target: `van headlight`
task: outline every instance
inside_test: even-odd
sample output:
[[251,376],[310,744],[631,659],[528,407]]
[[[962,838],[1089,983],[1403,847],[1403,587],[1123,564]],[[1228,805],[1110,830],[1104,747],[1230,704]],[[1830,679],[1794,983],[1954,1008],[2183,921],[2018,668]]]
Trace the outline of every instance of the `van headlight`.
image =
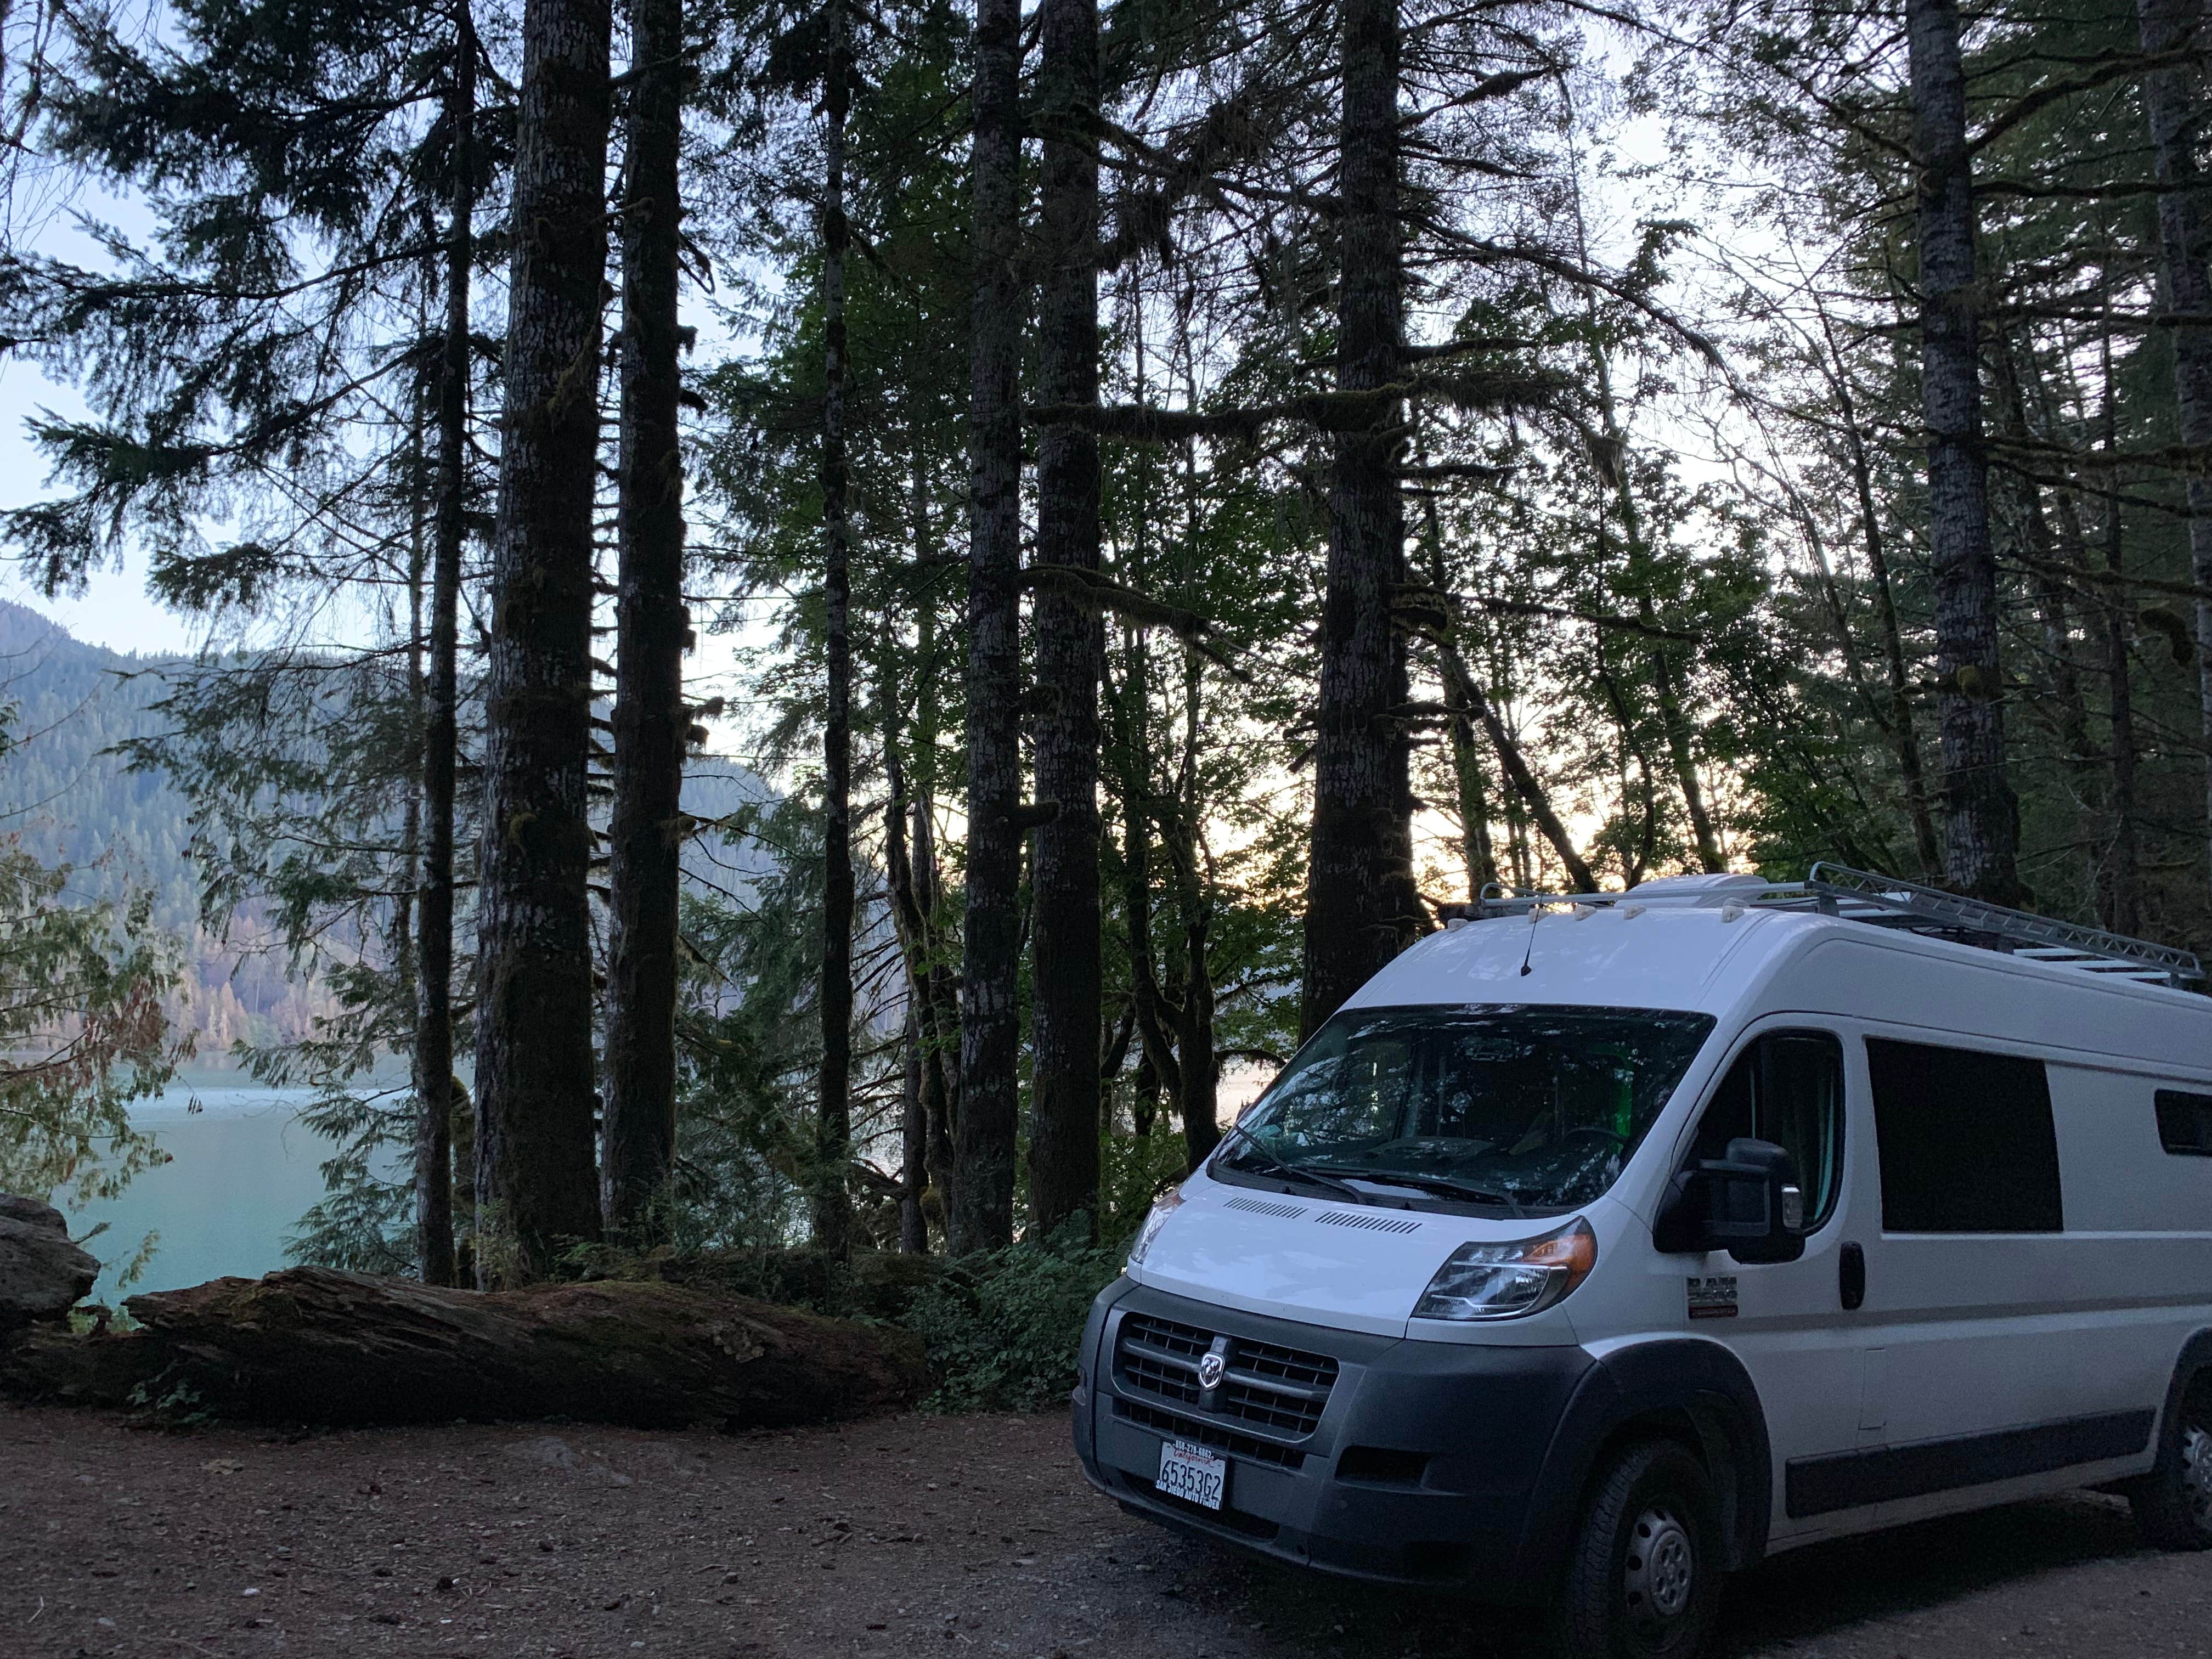
[[1499,1243],[1469,1243],[1453,1251],[1436,1273],[1413,1310],[1415,1318],[1459,1321],[1497,1320],[1528,1316],[1556,1304],[1583,1281],[1595,1263],[1596,1241],[1589,1224],[1579,1218],[1568,1225],[1536,1239]]
[[1179,1189],[1171,1189],[1155,1200],[1145,1218],[1128,1252],[1126,1266],[1133,1267],[1141,1264],[1149,1248],[1175,1210],[1185,1202]]

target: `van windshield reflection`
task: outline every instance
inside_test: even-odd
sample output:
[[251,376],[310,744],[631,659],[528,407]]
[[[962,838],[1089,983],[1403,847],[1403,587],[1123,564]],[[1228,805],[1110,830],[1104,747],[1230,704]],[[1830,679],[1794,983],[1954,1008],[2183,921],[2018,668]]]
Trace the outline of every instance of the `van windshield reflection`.
[[1367,1201],[1547,1215],[1589,1203],[1612,1186],[1715,1026],[1712,1016],[1677,1011],[1480,1004],[1475,1006],[1367,1009],[1339,1012],[1306,1044],[1218,1151],[1211,1167],[1217,1176],[1321,1189],[1346,1185]]

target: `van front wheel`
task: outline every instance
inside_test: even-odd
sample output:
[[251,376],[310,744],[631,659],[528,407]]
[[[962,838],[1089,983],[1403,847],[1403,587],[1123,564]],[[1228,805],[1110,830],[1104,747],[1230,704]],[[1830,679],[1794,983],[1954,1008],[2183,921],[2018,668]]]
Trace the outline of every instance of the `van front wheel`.
[[2167,1550],[2199,1551],[2212,1549],[2212,1370],[2197,1372],[2185,1389],[2162,1434],[2157,1462],[2130,1492],[2131,1504],[2146,1540]]
[[1711,1486],[1702,1466],[1684,1448],[1669,1442],[1648,1442],[1620,1452],[1595,1480],[1576,1533],[1560,1595],[1551,1621],[1553,1644],[1559,1659],[1688,1659],[1702,1648],[1712,1623],[1719,1583],[1717,1528]]

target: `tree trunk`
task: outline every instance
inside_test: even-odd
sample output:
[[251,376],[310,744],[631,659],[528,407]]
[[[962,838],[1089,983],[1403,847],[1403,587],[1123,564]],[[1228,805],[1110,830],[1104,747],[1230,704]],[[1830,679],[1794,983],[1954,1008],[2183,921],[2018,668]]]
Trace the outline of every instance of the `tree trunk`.
[[1943,868],[1942,850],[1929,806],[1911,699],[1911,684],[1887,556],[1886,538],[1875,498],[1872,468],[1847,377],[1846,366],[1825,308],[1820,319],[1833,372],[1833,386],[1853,479],[1862,536],[1874,588],[1878,629],[1881,633],[1890,707],[1888,725],[1923,878],[1939,879]]
[[[410,524],[407,575],[408,623],[404,658],[409,718],[416,735],[400,832],[401,877],[394,899],[392,926],[393,985],[398,1006],[419,1012],[419,899],[423,879],[422,829],[428,697],[425,665],[424,615],[432,512],[425,428],[434,418],[434,396],[416,386],[409,441]],[[428,307],[439,276],[434,251],[423,257],[423,292],[417,330],[423,339],[430,337]],[[413,1046],[410,1042],[410,1085],[416,1102],[413,1139],[417,1158],[424,1154],[422,1095],[413,1071]],[[416,1276],[431,1282],[422,1272],[432,1252],[427,1231],[416,1230]],[[450,1240],[450,1179],[448,1164],[442,1159],[434,1175],[445,1176],[446,1234]],[[423,1173],[418,1169],[415,1180],[418,1224],[422,1210]]]
[[[1461,692],[1458,678],[1445,675],[1444,690],[1457,805],[1461,814],[1462,853],[1467,872],[1468,902],[1478,902],[1486,888],[1500,879],[1492,841],[1487,793],[1481,761],[1474,742],[1473,713]],[[1423,499],[1422,538],[1427,559],[1429,580],[1442,593],[1450,586],[1442,527],[1433,493]],[[1425,465],[1425,453],[1418,458]]]
[[[2208,97],[2202,0],[2137,0],[2141,43],[2145,54],[2163,55],[2193,47],[2197,54],[2190,62],[2154,71],[2143,79],[2143,97],[2159,185],[2158,213],[2165,316],[2157,320],[2171,324],[2179,434],[2183,444],[2198,448],[2185,483],[2192,582],[2201,590],[2195,611],[2201,731],[2212,749],[2212,599],[2201,596],[2212,584],[2212,465],[2203,459],[2203,447],[2212,445],[2212,185],[2197,162]],[[2212,769],[2207,769],[2207,830],[2212,830]]]
[[824,540],[824,642],[826,690],[823,736],[824,865],[819,1011],[822,1049],[818,1079],[811,1224],[816,1245],[834,1258],[844,1258],[850,1248],[851,1208],[847,1181],[851,1156],[852,937],[854,907],[850,822],[851,744],[850,550],[848,512],[849,472],[844,422],[848,364],[845,305],[848,228],[845,206],[846,129],[851,94],[850,21],[845,0],[831,0],[831,41],[825,82],[824,190],[822,220],[824,374],[821,460]]
[[[1697,766],[1692,727],[1685,707],[1673,647],[1655,638],[1647,647],[1652,686],[1668,751],[1698,854],[1700,867],[1706,873],[1724,873],[1727,866]],[[1613,454],[1613,480],[1629,564],[1628,575],[1640,621],[1656,622],[1649,586],[1652,562],[1629,471],[1626,442],[1619,422],[1607,356],[1594,335],[1590,349],[1601,419]],[[1594,296],[1589,302],[1593,322],[1595,318]]]
[[[2052,708],[2051,721],[2075,789],[2087,833],[2094,834],[2094,798],[2100,782],[2101,762],[2089,738],[2087,708],[2074,640],[2073,598],[2058,570],[2064,561],[2045,508],[2041,485],[2031,476],[2016,480],[2018,510],[2034,568],[2029,574],[2042,630]],[[2006,438],[2024,444],[2032,438],[2025,389],[2008,343],[1992,354]]]
[[927,1217],[926,1189],[933,1186],[943,1201],[952,1185],[954,1157],[950,1140],[954,1096],[950,1055],[957,1041],[949,1018],[957,993],[939,958],[933,924],[936,890],[926,799],[908,797],[908,781],[897,755],[895,723],[887,715],[885,758],[890,796],[885,813],[885,873],[905,964],[909,1006],[914,1012],[913,1040],[919,1073],[911,1105],[919,1116],[920,1152],[908,1168],[917,1182],[917,1202]]
[[927,1382],[918,1344],[896,1332],[686,1285],[653,1281],[605,1281],[485,1294],[315,1267],[298,1267],[255,1280],[233,1278],[131,1298],[128,1310],[142,1328],[127,1333],[23,1344],[0,1363],[0,1389],[18,1397],[64,1397],[83,1404],[126,1405],[135,1389],[185,1387],[209,1413],[267,1421],[362,1425],[552,1418],[665,1429],[702,1421],[728,1427],[780,1426],[856,1417],[908,1404]]
[[943,889],[935,854],[933,808],[925,788],[914,798],[909,816],[912,836],[912,891],[927,927],[920,935],[927,955],[927,981],[932,989],[923,1010],[931,1021],[927,1053],[932,1068],[925,1073],[925,1109],[927,1120],[927,1164],[947,1228],[958,1177],[958,1158],[954,1141],[962,1099],[957,984],[940,945]]
[[1021,458],[1018,384],[1024,316],[1019,220],[1021,17],[1018,0],[978,0],[975,21],[971,247],[975,282],[971,355],[969,637],[967,678],[968,836],[962,999],[961,1100],[957,1133],[957,1171],[948,1238],[954,1255],[1000,1248],[1011,1242],[1018,1119],[1019,883],[1021,864],[1018,605]]
[[1475,684],[1456,646],[1446,642],[1439,652],[1449,694],[1475,716],[1498,755],[1513,790],[1559,859],[1576,892],[1596,891],[1597,885],[1594,872],[1578,852],[1521,749],[1481,688]]
[[591,1030],[592,990],[586,878],[592,842],[586,799],[593,570],[592,515],[598,454],[601,300],[608,252],[605,187],[610,99],[610,13],[606,0],[527,0],[514,167],[514,247],[487,696],[486,810],[480,897],[478,1278],[488,1285],[542,1277],[567,1241],[600,1235]]
[[1139,1134],[1149,1133],[1149,1109],[1164,1083],[1171,1098],[1180,1099],[1181,1084],[1173,1029],[1179,1009],[1160,986],[1153,932],[1152,881],[1152,760],[1149,734],[1149,658],[1145,635],[1139,629],[1130,635],[1117,732],[1118,791],[1123,823],[1122,898],[1130,969],[1132,1004],[1140,1054],[1138,1089]]
[[2024,899],[2017,872],[2018,805],[2006,777],[1996,575],[1990,537],[1985,453],[1982,448],[1975,212],[1956,0],[1907,0],[1917,216],[1923,408],[1927,423],[1930,542],[1934,570],[1945,818],[1945,873],[1954,889],[2006,904]]
[[[1424,921],[1412,878],[1405,694],[1406,644],[1391,613],[1395,590],[1403,578],[1403,514],[1395,459],[1404,413],[1395,403],[1379,408],[1368,426],[1337,434],[1329,501],[1330,531],[1320,638],[1318,732],[1302,981],[1301,1030],[1309,1034],[1421,931]],[[1341,27],[1342,118],[1336,386],[1358,392],[1393,384],[1402,365],[1403,284],[1399,165],[1400,30],[1397,0],[1346,0]]]
[[678,903],[683,836],[680,800],[688,722],[681,664],[686,640],[678,319],[681,204],[678,172],[684,80],[683,0],[629,0],[633,64],[622,222],[623,316],[618,503],[617,658],[610,875],[610,962],[606,1011],[604,1219],[610,1237],[640,1244],[665,1233],[668,1185],[674,1172]]
[[467,507],[469,393],[472,364],[470,325],[476,178],[474,134],[477,43],[467,0],[458,5],[446,118],[451,131],[450,223],[445,253],[445,315],[436,420],[437,442],[422,760],[422,851],[416,921],[416,1000],[411,1082],[416,1103],[415,1163],[417,1274],[428,1285],[457,1283],[452,1136],[454,1059],[452,999],[458,724],[458,619]]
[[1479,901],[1486,889],[1500,880],[1490,831],[1488,796],[1480,755],[1475,744],[1474,719],[1456,679],[1448,678],[1445,686],[1455,787],[1462,823],[1462,850],[1467,872],[1468,902]]
[[478,1135],[476,1106],[468,1089],[456,1075],[449,1081],[452,1106],[449,1131],[453,1172],[452,1184],[455,1246],[453,1285],[465,1286],[476,1282],[475,1260],[477,1234],[476,1188]]
[[923,1093],[923,1036],[919,1008],[909,988],[909,1000],[902,1041],[901,1137],[902,1159],[898,1200],[900,1249],[907,1254],[927,1254],[928,1240],[925,1197],[927,1183],[927,1109]]
[[[1030,1236],[1046,1240],[1079,1215],[1095,1237],[1099,1182],[1099,1054],[1102,1030],[1098,782],[1100,736],[1097,690],[1103,653],[1103,626],[1097,610],[1054,586],[1039,591],[1032,610],[1036,643],[1035,755],[1036,797],[1054,812],[1036,835],[1033,887],[1033,1113],[1029,1164]],[[1098,172],[1095,127],[1099,93],[1097,0],[1045,0],[1040,10],[1041,59],[1036,98],[1043,142],[1041,245],[1048,262],[1041,297],[1039,398],[1045,405],[1097,405],[1099,395],[1097,296]],[[1044,429],[1038,447],[1036,563],[1095,573],[1100,560],[1100,468],[1097,438],[1086,427],[1066,423]]]
[[1176,1054],[1174,1070],[1176,1106],[1182,1117],[1188,1167],[1194,1170],[1210,1155],[1222,1137],[1218,1120],[1218,1069],[1214,1025],[1215,996],[1211,981],[1210,942],[1212,912],[1193,816],[1193,803],[1187,799],[1162,822],[1163,839],[1173,866],[1186,969],[1183,993],[1174,1006]]
[[[2100,910],[2106,925],[2116,932],[2133,935],[2141,930],[2141,853],[2137,822],[2137,765],[2139,748],[2134,718],[2130,674],[2133,616],[2124,578],[2125,562],[2121,495],[2115,482],[2106,504],[2105,566],[2113,579],[2105,609],[2106,662],[2112,752],[2110,847],[2104,862]],[[2118,447],[2117,393],[2112,355],[2112,309],[2108,292],[2100,349],[2103,383],[2101,446],[2108,456],[2116,456]],[[2116,482],[2121,476],[2116,466],[2106,477]]]

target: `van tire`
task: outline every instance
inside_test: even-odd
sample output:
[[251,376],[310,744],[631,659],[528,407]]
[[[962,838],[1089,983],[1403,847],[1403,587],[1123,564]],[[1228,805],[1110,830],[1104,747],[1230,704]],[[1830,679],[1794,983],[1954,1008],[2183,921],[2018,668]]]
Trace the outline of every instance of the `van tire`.
[[[1668,1440],[1633,1443],[1616,1455],[1595,1478],[1571,1540],[1564,1580],[1550,1622],[1551,1646],[1557,1659],[1692,1659],[1703,1647],[1712,1626],[1721,1581],[1722,1543],[1711,1483],[1702,1465],[1683,1447]],[[1656,1540],[1660,1553],[1653,1555],[1644,1546]]]
[[2175,1405],[2163,1427],[2156,1462],[2152,1470],[2136,1482],[2129,1493],[2132,1508],[2145,1540],[2155,1547],[2173,1551],[2212,1550],[2212,1370],[2199,1370],[2175,1395]]

